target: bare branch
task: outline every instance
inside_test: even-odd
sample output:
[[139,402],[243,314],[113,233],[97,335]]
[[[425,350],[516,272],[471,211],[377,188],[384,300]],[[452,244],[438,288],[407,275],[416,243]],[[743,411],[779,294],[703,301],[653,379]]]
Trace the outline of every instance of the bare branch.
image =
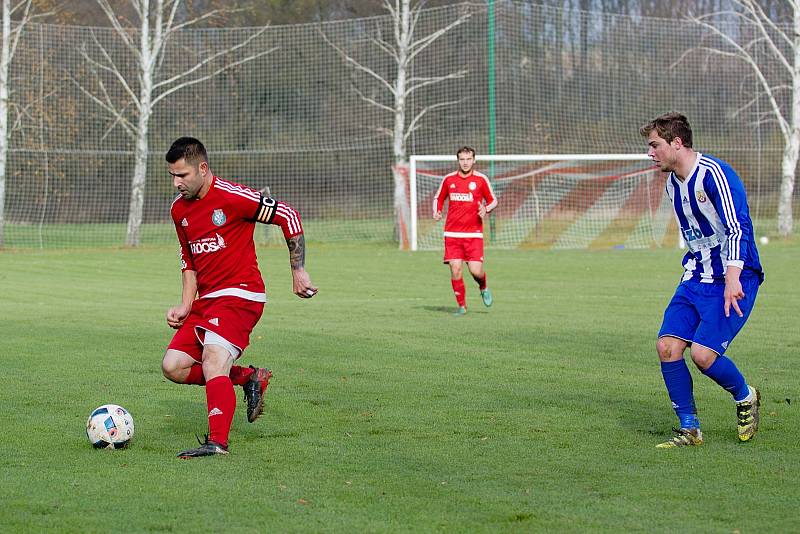
[[416,33],[416,27],[420,16],[422,12],[422,8],[423,2],[420,2],[416,7],[411,10],[411,16],[409,26],[409,35],[412,36]]
[[447,106],[457,105],[465,101],[465,97],[455,101],[442,102],[426,107],[417,114],[413,119],[404,135],[404,142],[407,142],[411,134],[419,128],[418,124],[422,117],[430,111]]
[[[775,98],[773,90],[760,67],[753,57],[739,45],[730,38],[723,36],[738,52],[739,53],[730,52],[708,47],[698,47],[699,50],[704,50],[717,55],[735,58],[744,61],[750,65],[756,77],[763,88],[773,111],[778,119],[778,123],[782,132],[787,140],[791,134],[789,123],[783,115],[780,106]],[[709,25],[712,30],[722,35],[722,32]]]
[[18,43],[23,31],[23,28],[28,24],[38,18],[46,17],[55,13],[55,11],[52,11],[40,13],[30,13],[32,0],[28,0],[25,2],[21,2],[12,8],[9,13],[12,13],[24,4],[25,8],[22,18],[16,24],[14,29],[10,32],[11,38],[9,49],[9,58],[13,57],[17,48]]
[[410,47],[411,51],[408,56],[409,63],[413,58],[438,39],[452,29],[466,22],[472,15],[470,12],[466,12],[446,26],[437,30],[429,35],[411,43]]
[[[460,79],[465,77],[469,71],[463,68],[462,70],[442,76],[430,77],[413,77],[408,79],[409,85],[407,89],[407,95],[423,87],[451,79]],[[415,84],[414,82],[420,82]]]
[[32,107],[32,103],[22,106],[9,102],[9,110],[11,110],[15,113],[15,117],[11,125],[8,129],[8,132],[20,131],[24,130],[21,126],[23,118],[27,118],[29,122],[34,122],[33,116],[29,113],[29,109]]
[[774,53],[782,58],[784,56],[767,32],[764,23],[766,23],[776,34],[780,36],[787,45],[793,48],[794,44],[791,38],[777,25],[776,25],[757,3],[751,1],[743,2],[740,0],[734,0],[737,4],[741,6],[752,14],[754,19],[753,23],[768,41]]
[[[182,83],[171,88],[160,94],[152,100],[152,106],[161,100],[170,94],[189,86],[205,81],[216,76],[221,73],[226,71],[234,67],[253,60],[273,52],[280,47],[274,47],[270,49],[265,50],[242,59],[235,62],[224,65],[208,75]],[[244,44],[232,48],[228,51],[232,51]],[[197,69],[193,69],[187,70],[187,74]]]
[[[744,9],[748,10],[749,17],[744,13],[732,11],[724,11],[705,15],[697,17],[689,17],[689,20],[723,37],[724,40],[730,43],[734,43],[743,50],[749,49],[762,42],[766,42],[773,54],[788,71],[791,72],[791,67],[787,59],[766,30],[763,24],[753,12],[746,6],[739,3]],[[762,38],[752,40],[742,46],[737,43],[727,34],[723,32],[706,20],[713,20],[715,16],[721,16],[724,15],[730,15],[741,20],[745,24],[755,27],[757,32],[762,33]],[[780,30],[776,28],[776,31],[788,42],[789,46],[793,46],[790,39]]]
[[[185,77],[201,68],[209,63],[222,56],[229,54],[234,51],[245,46],[251,41],[262,34],[268,27],[264,27],[254,34],[249,37],[245,40],[233,46],[210,55],[183,72],[154,84],[154,89],[160,87],[171,84],[180,79]],[[274,47],[267,51],[256,54],[236,63],[237,64],[247,61],[274,51],[278,47]]]
[[108,0],[97,0],[98,4],[101,8],[117,33],[127,47],[138,57],[140,56],[141,52],[133,41],[129,33],[129,30],[123,27],[113,9],[108,2]]
[[81,56],[90,64],[98,68],[106,71],[112,74],[122,86],[125,91],[138,107],[140,106],[139,99],[115,64],[110,56],[105,49],[96,38],[94,32],[91,32],[92,38],[103,56],[109,65],[105,65],[91,58],[85,48],[85,46],[80,49]]
[[373,37],[369,38],[372,43],[391,57],[396,61],[398,61],[399,57],[396,50],[392,47],[383,41],[380,37],[380,30],[378,30],[379,34],[378,38]]
[[[743,61],[750,65],[756,77],[763,88],[772,109],[777,119],[782,133],[787,141],[791,135],[791,128],[788,121],[784,116],[776,99],[772,88],[760,66],[751,53],[732,38],[715,26],[698,17],[689,17],[689,19],[710,31],[719,37],[733,48],[736,52],[729,52],[709,47],[699,47],[712,53],[724,56],[733,57]],[[782,54],[778,54],[777,58],[792,74],[792,68],[786,61]]]
[[393,94],[395,94],[395,89],[388,81],[371,69],[361,64],[350,56],[340,47],[331,41],[323,31],[318,27],[318,31],[326,42],[339,53],[341,57],[355,68],[369,75],[375,79]]
[[103,134],[99,140],[105,140],[109,134],[113,131],[117,124],[123,127],[123,128],[129,136],[134,137],[133,127],[130,123],[124,116],[124,115],[127,110],[128,106],[125,106],[108,126]]
[[173,26],[172,25],[174,18],[174,10],[171,14],[167,28],[169,28],[165,32],[165,36],[171,34],[188,26],[194,25],[201,21],[223,14],[240,12],[248,10],[245,8],[236,8],[234,9],[216,9],[212,10],[192,19],[186,21],[180,24]]
[[391,113],[395,113],[395,109],[379,102],[372,98],[367,96],[359,89],[353,84],[352,88],[361,99],[380,109]]
[[[140,20],[147,15],[143,12],[143,8],[146,7],[141,0],[129,0],[129,2],[132,6],[136,12]],[[145,3],[148,0],[144,0]]]
[[102,101],[90,91],[83,87],[72,75],[68,73],[68,78],[76,85],[78,89],[103,109],[113,116],[120,124],[128,135],[135,139],[135,130],[132,124],[127,119],[122,116],[122,113],[115,108],[112,103]]
[[400,42],[400,32],[399,15],[400,9],[399,0],[395,0],[396,4],[393,7],[389,0],[383,0],[383,5],[391,17],[394,22],[393,28],[395,37],[395,42],[398,43]]

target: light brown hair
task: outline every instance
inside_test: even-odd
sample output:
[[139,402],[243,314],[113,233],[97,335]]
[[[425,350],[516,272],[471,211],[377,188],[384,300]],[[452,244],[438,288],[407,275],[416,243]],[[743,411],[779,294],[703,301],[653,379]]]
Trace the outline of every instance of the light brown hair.
[[658,135],[669,143],[678,136],[681,139],[685,147],[692,148],[692,131],[687,118],[683,114],[676,112],[669,112],[657,117],[641,127],[639,131],[642,136],[647,138],[654,129]]

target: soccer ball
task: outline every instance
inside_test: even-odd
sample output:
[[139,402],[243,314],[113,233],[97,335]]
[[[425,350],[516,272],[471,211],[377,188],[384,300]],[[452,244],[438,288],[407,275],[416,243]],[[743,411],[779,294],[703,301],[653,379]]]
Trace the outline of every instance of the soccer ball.
[[128,445],[134,434],[134,423],[131,414],[120,406],[113,404],[105,404],[93,410],[87,422],[86,433],[91,444],[96,448],[120,449]]

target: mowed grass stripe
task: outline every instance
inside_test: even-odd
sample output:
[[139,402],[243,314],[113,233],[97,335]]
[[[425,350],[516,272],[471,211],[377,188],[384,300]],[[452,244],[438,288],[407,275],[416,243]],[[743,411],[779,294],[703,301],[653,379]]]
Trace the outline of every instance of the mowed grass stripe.
[[[179,300],[180,282],[174,248],[0,252],[0,333],[4,371],[0,376],[3,484],[0,488],[0,531],[106,532],[110,517],[130,531],[478,531],[669,531],[679,522],[706,532],[781,532],[796,529],[794,504],[798,499],[797,355],[800,345],[795,316],[794,268],[800,258],[796,245],[775,242],[761,249],[768,276],[751,319],[729,353],[764,396],[762,431],[751,444],[736,442],[734,408],[727,394],[693,370],[697,400],[707,443],[694,451],[660,451],[653,447],[675,423],[653,348],[662,313],[679,275],[679,251],[489,251],[486,265],[496,305],[484,309],[473,281],[467,280],[469,314],[453,318],[454,301],[440,252],[404,253],[388,247],[310,245],[306,265],[321,293],[307,301],[293,297],[286,250],[277,246],[258,249],[271,300],[241,362],[274,369],[265,416],[253,425],[246,422],[241,401],[236,411],[229,457],[180,462],[173,456],[207,427],[203,388],[171,384],[160,375],[160,359],[172,333],[163,320],[166,309]],[[107,401],[123,405],[134,414],[137,434],[129,451],[94,451],[84,437],[84,423],[91,409]]]

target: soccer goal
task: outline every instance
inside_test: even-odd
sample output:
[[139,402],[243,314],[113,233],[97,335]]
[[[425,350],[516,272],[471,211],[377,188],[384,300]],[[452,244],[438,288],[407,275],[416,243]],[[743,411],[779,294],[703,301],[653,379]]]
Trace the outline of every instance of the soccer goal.
[[[564,249],[599,248],[645,248],[677,245],[678,234],[664,186],[666,177],[644,154],[559,154],[555,155],[477,155],[476,169],[489,177],[499,204],[488,221],[484,221],[484,238],[487,246],[499,248],[541,248]],[[438,222],[432,219],[434,197],[444,176],[458,168],[455,155],[415,155],[410,158],[410,243],[412,251],[442,249],[443,220]]]

